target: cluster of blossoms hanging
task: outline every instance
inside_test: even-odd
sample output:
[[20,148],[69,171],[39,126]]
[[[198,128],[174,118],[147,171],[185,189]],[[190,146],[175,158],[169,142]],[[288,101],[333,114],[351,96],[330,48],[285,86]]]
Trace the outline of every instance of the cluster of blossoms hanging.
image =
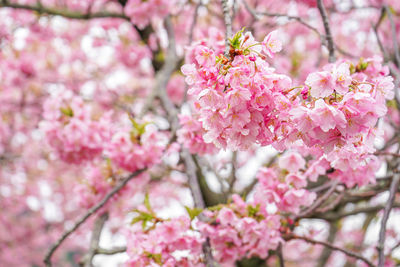
[[111,136],[110,121],[110,114],[106,114],[102,117],[97,119],[92,118],[91,106],[85,104],[82,98],[74,95],[71,91],[64,91],[64,92],[56,94],[44,103],[43,120],[41,123],[41,127],[49,144],[63,161],[76,164],[92,160],[101,154]]
[[272,144],[275,148],[282,151],[291,147],[295,147],[304,151],[311,151],[315,160],[314,169],[318,167],[336,170],[330,176],[340,180],[350,187],[356,184],[363,185],[373,180],[374,172],[379,168],[379,163],[375,156],[371,155],[374,151],[373,143],[376,136],[376,124],[378,119],[383,117],[387,112],[386,101],[392,99],[394,86],[387,67],[382,66],[380,57],[362,60],[356,65],[350,62],[342,61],[327,65],[322,71],[309,74],[304,85],[293,87],[291,79],[287,76],[275,73],[265,60],[282,49],[276,30],[267,35],[262,43],[256,42],[250,33],[242,34],[241,30],[230,41],[230,53],[226,56],[200,44],[194,48],[193,63],[182,66],[182,71],[186,76],[186,81],[190,86],[189,95],[195,96],[194,111],[204,130],[203,140],[207,143],[213,143],[218,147],[243,150],[248,148],[255,143],[262,145]]
[[128,123],[112,123],[112,113],[106,113],[97,119],[95,113],[91,111],[91,106],[87,105],[80,96],[75,96],[69,90],[55,95],[54,97],[45,102],[43,115],[44,119],[41,123],[41,127],[46,136],[47,141],[61,159],[67,162],[76,164],[93,160],[102,155],[110,159],[116,166],[128,171],[133,172],[139,169],[150,167],[160,161],[164,148],[163,135],[157,131],[156,127],[145,123],[141,124],[132,119]]
[[213,143],[219,147],[228,148],[235,150],[248,148],[255,143],[266,145],[271,144],[275,138],[273,128],[277,127],[279,106],[289,102],[283,91],[291,86],[291,79],[287,76],[275,73],[265,60],[267,54],[271,57],[281,49],[281,43],[277,38],[277,32],[271,32],[262,43],[257,43],[249,32],[243,35],[241,30],[231,39],[231,47],[228,57],[200,44],[194,48],[194,56],[193,63],[187,64],[182,67],[182,72],[187,76],[186,81],[190,87],[188,94],[196,97],[195,108],[201,122],[206,132],[203,137],[206,143]]
[[195,154],[197,153],[201,155],[208,154],[213,154],[217,152],[218,148],[212,143],[206,143],[203,138],[205,131],[202,127],[202,125],[200,121],[194,117],[187,115],[181,115],[179,116],[181,127],[177,132],[178,142],[182,144],[189,149],[190,153]]
[[344,61],[326,66],[324,71],[312,73],[308,76],[306,82],[307,94],[297,107],[293,107],[289,112],[289,120],[294,126],[288,133],[288,140],[294,142],[300,138],[308,148],[312,148],[314,157],[327,160],[336,171],[330,175],[340,180],[350,187],[355,184],[362,185],[373,181],[375,173],[379,167],[379,163],[376,157],[370,154],[375,151],[374,142],[377,133],[376,126],[378,119],[383,117],[387,113],[386,100],[392,100],[394,96],[393,90],[394,86],[392,77],[388,76],[389,72],[387,67],[383,67],[380,58],[362,60],[356,65]]
[[259,205],[262,209],[266,209],[267,205],[274,204],[279,211],[286,212],[290,212],[295,214],[299,212],[301,206],[310,206],[316,197],[315,193],[304,189],[307,185],[308,181],[304,171],[306,164],[306,162],[301,155],[295,152],[289,152],[281,157],[278,162],[279,168],[262,168],[258,171],[257,178],[259,183],[255,191],[254,198],[254,202]]
[[200,236],[198,232],[193,229],[191,219],[194,219],[195,214],[190,218],[187,216],[182,216],[166,220],[158,217],[152,209],[148,196],[146,196],[143,206],[138,209],[134,210],[136,214],[132,222],[133,226],[129,230],[127,234],[128,243],[127,246],[127,252],[130,257],[126,266],[134,267],[139,266],[204,266],[202,258],[202,245],[206,238]]
[[233,203],[218,207],[213,211],[208,211],[204,213],[208,219],[208,223],[200,221],[198,224],[199,230],[203,236],[208,237],[212,246],[215,250],[215,258],[224,266],[233,266],[238,259],[245,258],[250,258],[256,256],[262,258],[267,257],[268,251],[276,249],[280,242],[284,242],[281,236],[281,229],[282,225],[281,218],[278,214],[269,212],[264,208],[254,202],[246,203],[237,195],[233,195]]
[[150,18],[157,18],[161,19],[167,15],[170,11],[170,10],[174,5],[175,0],[169,1],[171,0],[145,0],[147,1],[139,0],[129,0],[125,6],[125,12],[127,16],[129,16],[133,24],[137,25],[139,28],[143,28],[150,23]]
[[148,167],[160,162],[164,148],[163,143],[163,137],[157,130],[146,123],[140,124],[131,118],[131,125],[118,130],[114,133],[108,145],[105,153],[111,160],[117,166],[127,171],[131,172]]

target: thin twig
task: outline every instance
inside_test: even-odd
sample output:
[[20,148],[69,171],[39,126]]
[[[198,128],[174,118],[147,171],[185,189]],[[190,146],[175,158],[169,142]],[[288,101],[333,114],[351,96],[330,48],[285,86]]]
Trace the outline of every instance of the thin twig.
[[92,215],[106,204],[109,200],[111,198],[123,188],[129,181],[145,171],[147,169],[142,169],[137,171],[136,171],[124,179],[116,186],[97,204],[88,210],[86,214],[84,214],[81,218],[77,220],[73,227],[69,230],[63,233],[63,235],[51,246],[44,259],[44,262],[47,267],[52,267],[51,258],[52,256],[57,249],[68,237],[71,234],[76,230]]
[[108,212],[106,212],[102,214],[96,219],[92,232],[92,233],[89,250],[87,254],[84,257],[83,261],[82,261],[85,267],[93,267],[92,262],[93,258],[96,254],[96,252],[98,248],[102,230],[106,221],[108,220],[109,216]]
[[383,267],[384,265],[385,260],[384,253],[384,247],[386,235],[386,229],[387,223],[391,210],[392,210],[396,192],[397,192],[400,180],[400,175],[395,175],[393,179],[390,187],[390,191],[389,198],[386,205],[384,210],[384,214],[382,219],[381,226],[379,234],[379,238],[377,248],[379,256],[378,259],[378,267]]
[[321,245],[330,248],[330,249],[339,251],[347,255],[348,256],[358,259],[364,262],[371,267],[375,267],[375,265],[369,260],[360,254],[356,253],[357,252],[350,251],[340,247],[334,245],[328,242],[315,240],[307,237],[295,235],[296,234],[291,234],[286,237],[287,240],[294,239],[299,239],[315,245]]
[[225,36],[225,56],[228,56],[229,52],[230,45],[229,40],[232,36],[232,20],[227,0],[221,0],[221,3],[224,17],[224,21],[226,29]]
[[280,242],[276,251],[279,259],[279,267],[285,267],[285,263],[284,261],[282,247],[282,243]]
[[325,34],[326,40],[328,44],[327,45],[329,53],[329,62],[331,63],[335,62],[335,51],[333,38],[332,36],[328,18],[326,10],[322,0],[317,0],[317,4],[323,23],[325,31]]
[[383,9],[382,7],[380,16],[376,24],[374,25],[372,25],[373,30],[375,34],[375,36],[377,40],[378,45],[383,55],[385,62],[389,59],[388,55],[383,45],[378,33],[378,29],[384,16],[384,15],[386,12],[384,8]]
[[248,11],[253,17],[254,19],[259,20],[261,16],[274,17],[281,17],[286,18],[289,20],[294,20],[298,22],[316,33],[319,36],[321,36],[321,34],[318,30],[318,29],[312,26],[305,21],[301,17],[278,13],[273,13],[265,11],[258,12],[254,10],[254,9],[250,7],[246,0],[243,0],[245,7]]
[[330,210],[333,210],[340,202],[343,198],[345,194],[345,192],[343,191],[330,203],[324,207],[322,207],[316,210],[316,212],[320,213],[324,213]]
[[108,255],[112,255],[120,253],[122,253],[126,252],[127,248],[128,247],[114,247],[116,248],[107,249],[101,248],[97,248],[95,253],[98,254]]
[[5,1],[0,1],[0,7],[6,7],[16,9],[20,9],[34,11],[40,14],[55,15],[73,19],[77,19],[86,20],[96,18],[118,18],[130,21],[129,17],[122,13],[103,12],[89,13],[82,13],[69,10],[65,9],[60,9],[48,7],[41,5],[42,4],[32,5],[22,4]]
[[393,47],[395,55],[395,60],[396,60],[395,64],[398,68],[399,67],[400,61],[400,53],[398,44],[397,39],[396,26],[394,22],[392,13],[388,6],[385,6],[386,12],[388,15],[389,20],[390,22],[392,34]]
[[383,156],[389,156],[396,157],[400,157],[400,154],[398,153],[389,152],[385,151],[378,151],[374,153],[374,155]]
[[320,206],[323,202],[329,198],[331,194],[335,191],[336,187],[339,183],[339,181],[335,181],[331,186],[329,190],[327,190],[327,192],[315,201],[312,205],[295,217],[296,218],[300,218],[306,216],[310,214]]
[[235,183],[237,179],[236,167],[237,163],[237,151],[233,151],[235,152],[232,152],[232,156],[231,160],[232,168],[230,175],[228,178],[228,185],[229,185],[228,189],[228,193],[231,194],[233,191]]
[[198,12],[200,8],[203,4],[202,3],[203,0],[200,0],[198,4],[196,6],[194,12],[194,14],[190,29],[189,33],[188,44],[190,45],[192,43],[193,39],[194,29],[197,23],[198,15],[199,12]]
[[[326,264],[331,254],[332,250],[329,248],[325,246],[320,255],[317,263],[316,267],[322,267],[326,266]],[[327,242],[331,244],[334,243],[338,229],[338,227],[336,224],[336,222],[333,222],[329,224],[329,232],[327,240]]]

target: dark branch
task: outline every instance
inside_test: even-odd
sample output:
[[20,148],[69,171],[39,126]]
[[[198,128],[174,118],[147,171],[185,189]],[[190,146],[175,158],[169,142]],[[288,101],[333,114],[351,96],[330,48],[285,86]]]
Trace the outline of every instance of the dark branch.
[[317,245],[321,245],[330,248],[330,249],[339,251],[347,255],[348,256],[361,260],[371,267],[375,267],[375,265],[369,260],[363,256],[355,252],[347,250],[343,248],[334,245],[328,242],[315,240],[307,237],[295,235],[296,234],[291,234],[286,237],[287,240],[294,239],[300,239],[312,244]]
[[101,248],[97,248],[95,253],[98,254],[108,255],[112,255],[120,253],[122,253],[126,252],[127,248],[125,247],[114,247],[116,248],[107,249]]
[[89,250],[82,261],[84,266],[87,267],[92,267],[92,262],[93,258],[96,254],[99,244],[101,233],[105,223],[108,219],[109,217],[108,212],[106,212],[102,214],[96,219],[92,232],[92,233]]
[[386,229],[387,223],[391,210],[392,210],[396,192],[397,192],[400,180],[400,175],[395,175],[392,181],[390,188],[390,195],[384,210],[384,213],[381,224],[381,228],[379,234],[379,239],[377,247],[378,253],[379,254],[378,267],[383,267],[384,265],[385,260],[384,255],[384,247],[386,235]]
[[322,0],[317,0],[317,3],[318,7],[323,23],[325,31],[325,38],[326,36],[327,45],[329,53],[329,62],[331,63],[335,61],[335,54],[333,37],[332,36],[328,18],[326,10]]
[[221,3],[224,17],[224,21],[226,29],[225,38],[225,56],[228,56],[230,46],[229,39],[230,38],[232,37],[232,20],[227,0],[221,0]]
[[117,193],[132,179],[140,174],[146,170],[142,169],[131,174],[123,180],[108,193],[99,203],[94,206],[76,222],[72,228],[64,233],[57,241],[56,243],[51,246],[44,259],[44,263],[45,263],[47,267],[52,267],[51,258],[52,256],[57,249],[68,237],[71,234],[76,230],[90,217],[97,211],[105,205],[109,200],[111,198]]
[[116,18],[123,19],[129,21],[130,19],[129,17],[122,13],[103,12],[91,13],[85,13],[77,12],[65,9],[63,9],[48,7],[39,4],[37,5],[30,5],[14,3],[11,3],[7,1],[0,1],[0,7],[4,7],[16,9],[27,10],[33,11],[39,13],[39,14],[56,15],[72,19],[78,19],[85,20],[97,18]]

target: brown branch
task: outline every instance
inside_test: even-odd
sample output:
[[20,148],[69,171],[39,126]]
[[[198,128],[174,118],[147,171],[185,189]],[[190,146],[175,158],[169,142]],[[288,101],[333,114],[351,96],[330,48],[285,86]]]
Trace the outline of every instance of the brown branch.
[[388,219],[393,206],[396,192],[397,192],[400,180],[400,175],[395,175],[393,178],[390,188],[390,195],[384,210],[384,214],[382,219],[381,226],[379,234],[379,238],[377,248],[379,256],[378,259],[378,267],[383,267],[384,265],[385,260],[384,255],[384,247],[386,235],[386,228]]
[[228,4],[228,0],[221,0],[222,9],[223,11],[224,21],[226,29],[225,36],[225,56],[228,56],[229,52],[230,45],[229,38],[233,37],[232,36],[232,20]]
[[[317,267],[322,267],[326,266],[326,262],[327,262],[331,254],[332,250],[329,248],[325,246],[320,255],[318,260]],[[332,243],[330,244],[334,243],[338,229],[338,227],[335,222],[334,222],[329,225],[329,234],[327,240],[327,242]]]
[[232,156],[231,160],[232,168],[230,175],[228,178],[228,194],[230,194],[233,192],[235,183],[237,179],[237,151],[233,151],[235,152],[232,152]]
[[108,220],[109,216],[108,212],[105,212],[98,217],[95,222],[94,225],[91,238],[89,250],[87,254],[84,257],[82,261],[82,265],[86,267],[92,267],[92,261],[95,255],[98,248],[101,234],[103,228],[106,221]]
[[280,242],[276,251],[279,261],[279,267],[285,267],[285,263],[284,261],[282,247],[282,243]]
[[[329,43],[327,46],[324,39],[327,39],[325,35],[321,34],[317,28],[313,26],[308,23],[302,18],[298,16],[286,15],[288,14],[274,13],[263,11],[257,12],[248,4],[246,0],[243,0],[243,3],[248,12],[250,13],[255,20],[260,20],[261,16],[274,17],[281,17],[285,18],[289,20],[294,20],[311,30],[317,34],[321,40],[322,43],[329,48]],[[359,58],[359,57],[348,52],[343,49],[337,45],[338,44],[333,43],[334,47],[334,51],[336,49],[339,53],[348,57],[353,58]]]
[[293,239],[299,239],[315,245],[321,245],[333,250],[339,251],[350,257],[352,257],[360,260],[364,262],[371,267],[376,267],[372,262],[360,254],[356,253],[357,252],[350,251],[340,247],[334,245],[328,242],[315,240],[307,237],[295,235],[296,234],[290,234],[284,238],[288,240]]
[[374,155],[383,156],[389,156],[396,157],[400,157],[400,154],[398,153],[389,152],[383,151],[378,151],[374,153]]
[[333,38],[331,32],[329,23],[326,10],[322,0],[317,0],[317,4],[323,23],[325,31],[325,34],[326,40],[328,44],[327,45],[329,53],[329,62],[331,63],[335,61],[335,51]]
[[390,22],[392,34],[393,47],[395,55],[395,65],[398,67],[400,63],[400,59],[399,48],[397,40],[396,26],[394,22],[392,12],[388,7],[389,6],[385,6],[386,14],[387,12],[388,16]]
[[122,253],[126,252],[127,248],[128,247],[114,247],[116,248],[107,249],[101,248],[97,248],[95,252],[95,254],[112,255],[120,253]]
[[82,13],[69,10],[65,9],[61,9],[49,7],[44,6],[40,4],[35,5],[31,5],[15,3],[8,2],[3,0],[4,1],[0,1],[0,8],[4,7],[16,9],[27,10],[36,12],[39,14],[55,15],[60,16],[67,18],[85,20],[97,18],[117,18],[125,20],[130,21],[129,17],[122,13],[103,12],[91,13],[90,12],[86,13]]
[[131,174],[123,180],[116,186],[97,204],[88,210],[86,214],[85,214],[79,219],[76,222],[71,229],[63,233],[63,235],[53,244],[45,255],[44,262],[47,267],[51,267],[52,265],[51,258],[54,253],[58,248],[68,237],[71,234],[75,231],[90,217],[106,204],[109,200],[111,198],[123,188],[129,181],[145,171],[147,169],[141,169]]
[[372,25],[373,30],[377,39],[378,45],[383,55],[385,61],[387,61],[389,58],[387,53],[383,45],[378,33],[378,29],[380,26],[386,13],[386,9],[384,8],[382,8],[381,11],[379,18],[376,24],[374,25]]
[[321,37],[321,33],[318,30],[318,29],[312,26],[303,20],[301,17],[278,13],[273,13],[265,11],[258,12],[254,10],[254,9],[250,7],[246,0],[243,0],[244,5],[248,12],[252,15],[254,19],[259,20],[261,16],[274,17],[282,17],[286,18],[290,20],[294,20],[298,22],[316,33],[317,35]]
[[199,12],[198,12],[200,8],[203,4],[202,1],[204,0],[200,0],[198,4],[196,6],[194,12],[194,14],[190,29],[189,34],[188,43],[190,46],[191,42],[192,44],[193,38],[194,29],[197,23],[198,15]]
[[337,186],[339,183],[339,181],[335,181],[328,190],[309,207],[298,215],[294,217],[297,219],[298,218],[304,217],[310,214],[320,206],[324,201],[328,199],[335,190]]

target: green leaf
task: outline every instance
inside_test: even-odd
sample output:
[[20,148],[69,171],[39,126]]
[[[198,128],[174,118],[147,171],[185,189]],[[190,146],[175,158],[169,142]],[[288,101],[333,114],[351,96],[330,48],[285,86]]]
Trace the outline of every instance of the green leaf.
[[191,220],[192,220],[200,214],[203,210],[204,209],[196,208],[191,208],[187,206],[185,206],[185,208]]
[[236,49],[239,49],[241,45],[240,40],[245,29],[245,27],[244,27],[233,36],[233,38],[229,39],[228,39],[230,43],[231,46]]
[[144,250],[144,254],[150,259],[153,259],[157,264],[162,265],[162,255],[158,253],[156,254],[157,253],[152,253],[145,251]]
[[135,136],[136,137],[140,136],[145,133],[146,129],[145,131],[146,126],[150,123],[146,122],[141,124],[137,123],[135,119],[134,118],[130,116],[129,118],[132,124],[133,128],[132,132],[131,130],[131,135]]
[[136,224],[134,223],[142,222],[142,228],[145,229],[147,222],[152,221],[154,218],[153,214],[149,213],[136,209],[132,211],[138,213],[138,216],[137,216],[131,220],[131,224]]
[[360,58],[359,62],[356,67],[356,71],[358,72],[363,71],[368,67],[369,63],[370,62],[365,62],[363,58]]
[[70,108],[69,106],[65,108],[61,107],[60,110],[62,113],[63,114],[69,117],[73,117],[74,115],[74,113],[71,107]]
[[149,199],[149,195],[147,192],[144,199],[144,204],[148,211],[152,211]]
[[250,217],[256,217],[258,212],[259,212],[260,208],[260,206],[258,203],[255,207],[251,206],[252,205],[247,206],[247,210],[249,218]]

